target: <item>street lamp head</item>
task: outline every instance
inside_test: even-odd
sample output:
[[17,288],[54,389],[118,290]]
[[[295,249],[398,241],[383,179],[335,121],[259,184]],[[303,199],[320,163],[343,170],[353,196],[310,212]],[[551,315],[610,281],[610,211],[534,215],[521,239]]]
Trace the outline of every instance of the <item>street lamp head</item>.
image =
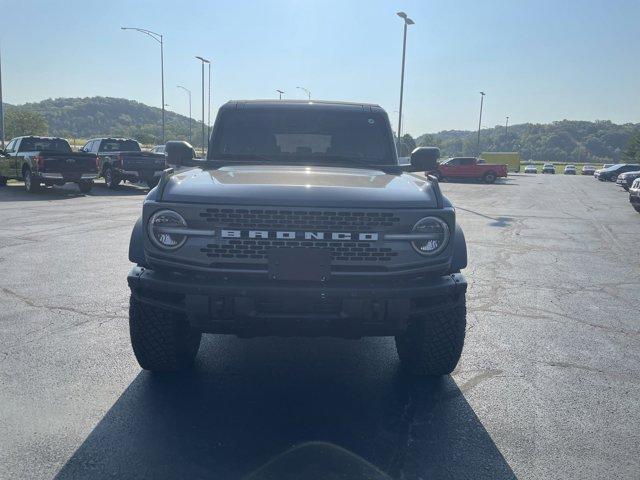
[[195,58],[200,60],[205,63],[210,63],[210,61],[200,56],[196,56]]
[[407,18],[407,14],[405,12],[399,11],[401,12],[397,12],[397,16],[399,16],[401,18],[405,19]]
[[404,21],[408,24],[406,25],[412,25],[416,23],[412,20],[413,19],[408,18]]
[[485,92],[481,91],[479,93],[483,96],[485,96]]

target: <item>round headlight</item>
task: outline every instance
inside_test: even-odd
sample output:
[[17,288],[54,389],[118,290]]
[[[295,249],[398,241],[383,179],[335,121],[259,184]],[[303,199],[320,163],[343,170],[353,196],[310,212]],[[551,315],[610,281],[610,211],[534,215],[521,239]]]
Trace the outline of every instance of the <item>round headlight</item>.
[[431,256],[438,254],[445,249],[449,241],[450,233],[448,225],[442,220],[436,217],[425,217],[417,222],[413,228],[412,233],[422,236],[412,241],[412,245],[416,251],[422,255]]
[[154,245],[165,250],[174,250],[179,248],[186,242],[187,236],[179,232],[187,226],[186,222],[182,216],[175,211],[167,210],[162,210],[153,214],[149,220],[148,227],[149,237]]

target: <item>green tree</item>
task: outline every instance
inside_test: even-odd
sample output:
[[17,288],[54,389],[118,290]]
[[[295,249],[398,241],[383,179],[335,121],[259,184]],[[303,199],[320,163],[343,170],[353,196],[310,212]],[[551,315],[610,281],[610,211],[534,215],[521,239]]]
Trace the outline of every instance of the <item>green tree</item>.
[[48,126],[44,117],[40,113],[27,111],[19,108],[11,108],[5,114],[5,135],[7,139],[27,135],[46,135],[48,132]]
[[409,156],[416,147],[416,142],[410,134],[404,134],[397,142],[397,148],[399,156],[404,157]]
[[627,161],[631,163],[640,162],[640,130],[638,130],[629,140],[626,148],[623,153],[623,158]]

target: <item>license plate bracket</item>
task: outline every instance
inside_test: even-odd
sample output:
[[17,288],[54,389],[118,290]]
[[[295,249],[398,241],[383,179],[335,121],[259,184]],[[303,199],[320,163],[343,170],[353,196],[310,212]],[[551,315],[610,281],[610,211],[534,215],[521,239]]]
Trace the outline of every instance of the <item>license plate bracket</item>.
[[267,251],[269,277],[275,280],[306,281],[325,281],[329,279],[331,271],[331,255],[330,250],[309,248],[274,248]]

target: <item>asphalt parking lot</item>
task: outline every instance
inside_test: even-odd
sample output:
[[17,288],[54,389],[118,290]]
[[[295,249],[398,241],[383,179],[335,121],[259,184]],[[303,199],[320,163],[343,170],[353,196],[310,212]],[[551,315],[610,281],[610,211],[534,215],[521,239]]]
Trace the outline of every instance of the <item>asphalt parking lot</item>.
[[586,177],[515,175],[497,185],[446,183],[441,186],[455,205],[469,245],[469,268],[464,272],[469,282],[467,341],[460,364],[453,376],[439,380],[414,380],[401,374],[392,339],[242,339],[207,336],[201,348],[195,371],[182,377],[159,379],[139,369],[129,346],[127,315],[128,238],[146,191],[129,185],[114,193],[98,185],[85,197],[73,186],[30,195],[17,183],[0,190],[0,478],[100,479],[105,478],[241,478],[292,446],[307,441],[331,442],[357,454],[395,478],[636,478],[640,469],[640,289],[640,215],[629,206],[628,195],[616,186]]

